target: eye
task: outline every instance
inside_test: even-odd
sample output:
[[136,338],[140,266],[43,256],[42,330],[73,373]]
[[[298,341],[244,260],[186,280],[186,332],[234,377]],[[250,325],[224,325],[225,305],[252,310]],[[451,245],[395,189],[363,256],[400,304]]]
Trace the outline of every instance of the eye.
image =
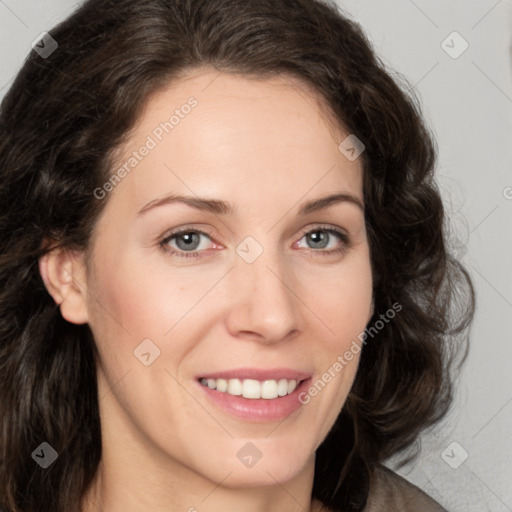
[[[203,231],[196,229],[183,229],[170,234],[160,242],[160,246],[166,253],[180,257],[197,257],[201,256],[198,250],[198,246],[200,243],[202,236],[211,239],[209,234]],[[176,242],[177,248],[170,246],[170,242]]]
[[[314,252],[318,252],[323,255],[331,255],[335,253],[342,253],[346,251],[349,246],[350,240],[347,234],[336,228],[325,226],[321,226],[305,232],[300,240],[304,238],[312,244],[309,248],[314,249]],[[341,240],[341,244],[336,245],[329,250],[316,250],[319,249],[325,249],[333,238],[333,236]]]
[[[205,247],[201,248],[201,238],[213,239],[209,233],[193,228],[184,228],[167,235],[159,244],[162,250],[168,255],[180,257],[201,257],[203,252],[207,250]],[[303,245],[297,245],[302,239],[306,238],[311,245],[309,246],[310,252],[317,253],[324,255],[331,255],[337,253],[343,253],[348,249],[350,242],[348,235],[339,229],[327,226],[319,226],[311,230],[302,233],[300,240],[293,245],[299,248],[303,248]],[[339,242],[332,248],[326,249],[333,238],[338,238]]]

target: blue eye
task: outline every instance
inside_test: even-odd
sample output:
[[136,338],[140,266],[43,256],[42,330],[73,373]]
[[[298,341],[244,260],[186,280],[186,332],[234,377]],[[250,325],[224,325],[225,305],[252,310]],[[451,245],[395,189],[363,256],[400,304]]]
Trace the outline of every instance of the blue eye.
[[[313,251],[315,252],[319,252],[324,255],[328,255],[341,252],[346,250],[350,240],[346,234],[336,229],[330,228],[316,228],[306,232],[301,239],[307,236],[313,244],[319,244],[319,246],[313,246],[312,249],[325,249],[324,242],[328,244],[333,235],[342,241],[343,243],[340,247],[336,247],[332,249],[319,251]],[[317,235],[321,233],[321,237]]]
[[[196,229],[186,228],[171,233],[162,240],[159,245],[164,252],[171,256],[184,257],[201,257],[205,249],[199,251],[198,247],[201,241],[201,237],[205,237],[211,239],[211,235],[203,231]],[[347,234],[337,229],[321,226],[308,231],[304,232],[299,240],[307,237],[312,243],[318,246],[308,247],[312,252],[324,255],[331,255],[337,253],[342,253],[346,251],[350,245],[350,240]],[[333,236],[338,238],[341,242],[340,246],[327,250],[323,250],[332,238]],[[177,247],[170,246],[172,241]]]
[[[167,252],[171,255],[176,255],[180,257],[199,257],[201,256],[197,249],[197,245],[200,241],[201,235],[210,238],[208,234],[200,230],[194,229],[187,229],[172,233],[163,240],[160,244],[163,250]],[[175,241],[178,246],[177,250],[169,246],[170,241]]]

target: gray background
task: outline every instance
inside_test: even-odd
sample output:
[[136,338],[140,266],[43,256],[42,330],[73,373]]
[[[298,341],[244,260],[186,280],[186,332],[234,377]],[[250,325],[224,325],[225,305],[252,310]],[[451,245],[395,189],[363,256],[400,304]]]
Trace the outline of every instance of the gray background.
[[[460,379],[458,392],[452,412],[444,421],[421,437],[422,451],[420,457],[398,472],[433,496],[451,512],[512,512],[512,374],[511,370],[512,274],[509,268],[512,249],[512,123],[511,43],[512,33],[512,0],[452,0],[443,2],[431,0],[338,0],[345,13],[361,24],[384,62],[404,75],[419,96],[427,119],[439,143],[438,181],[442,189],[453,228],[453,240],[476,285],[478,301],[470,354]],[[0,98],[5,93],[30,50],[32,41],[43,31],[47,31],[73,11],[77,3],[67,0],[0,0]],[[464,39],[469,47],[459,55]],[[386,464],[393,468],[394,458]]]

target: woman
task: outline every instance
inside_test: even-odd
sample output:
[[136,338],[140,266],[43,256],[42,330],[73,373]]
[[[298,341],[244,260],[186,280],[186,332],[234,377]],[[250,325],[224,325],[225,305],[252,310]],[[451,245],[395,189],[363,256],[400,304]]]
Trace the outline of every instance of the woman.
[[466,332],[474,312],[474,291],[465,269],[447,253],[442,202],[434,181],[435,147],[413,95],[402,90],[374,54],[361,29],[330,4],[313,0],[89,0],[37,44],[2,102],[0,259],[1,321],[1,439],[0,504],[11,512],[54,511],[319,511],[444,510],[434,500],[381,464],[390,456],[412,446],[421,431],[445,416],[452,398],[452,367],[467,354]]

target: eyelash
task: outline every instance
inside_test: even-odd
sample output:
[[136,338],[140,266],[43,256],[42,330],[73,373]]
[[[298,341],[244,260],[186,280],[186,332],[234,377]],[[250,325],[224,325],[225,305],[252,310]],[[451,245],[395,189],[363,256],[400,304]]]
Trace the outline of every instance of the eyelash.
[[[194,233],[201,234],[211,239],[212,237],[210,234],[201,230],[193,228],[184,228],[167,235],[159,244],[160,247],[164,253],[170,256],[175,256],[187,258],[194,257],[194,258],[201,257],[201,251],[181,251],[169,248],[168,243],[173,239],[183,234],[187,234]],[[306,231],[302,233],[299,240],[303,238],[306,235],[319,231],[323,231],[327,233],[336,235],[342,240],[342,245],[338,248],[329,250],[315,249],[309,249],[310,251],[321,254],[324,256],[329,256],[335,254],[344,254],[350,246],[350,239],[347,234],[337,229],[327,226],[318,226],[313,229]]]

